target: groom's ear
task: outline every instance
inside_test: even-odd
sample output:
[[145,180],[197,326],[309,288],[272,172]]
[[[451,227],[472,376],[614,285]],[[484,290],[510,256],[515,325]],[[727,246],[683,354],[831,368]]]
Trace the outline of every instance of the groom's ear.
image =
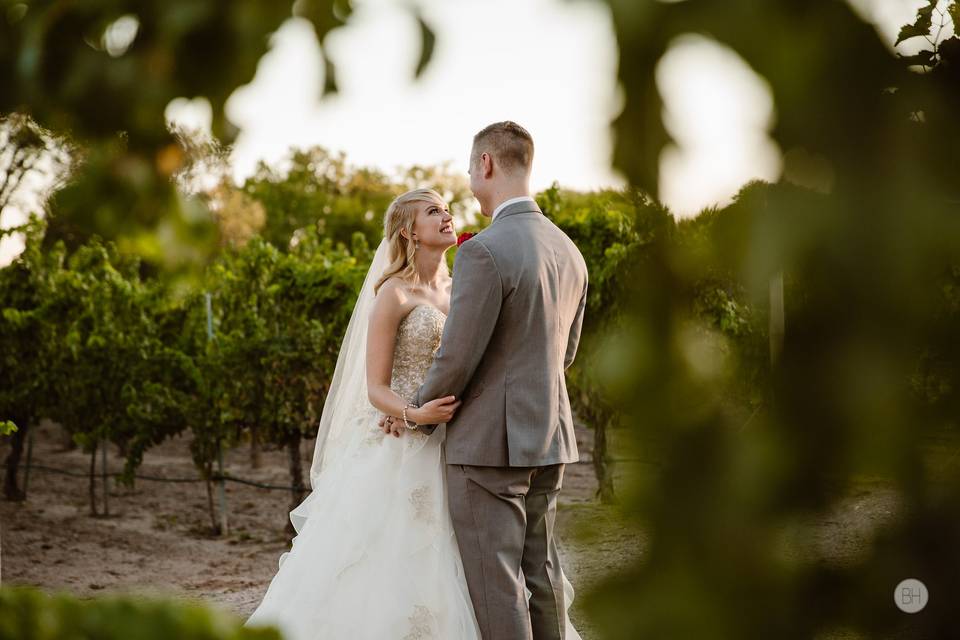
[[485,152],[480,155],[480,167],[482,176],[487,179],[492,178],[493,168],[493,158],[489,153]]

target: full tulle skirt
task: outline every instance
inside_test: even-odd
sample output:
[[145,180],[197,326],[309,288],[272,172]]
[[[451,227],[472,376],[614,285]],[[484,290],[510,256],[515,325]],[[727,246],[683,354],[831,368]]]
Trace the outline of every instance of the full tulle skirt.
[[[385,436],[367,422],[368,438],[321,473],[311,494],[289,515],[297,531],[290,550],[279,557],[279,568],[259,605],[244,626],[272,624],[280,628],[287,640],[365,639],[480,638],[448,509],[442,448],[443,425],[429,436],[418,433],[405,433],[399,438]],[[365,412],[358,420],[376,422],[376,414]]]
[[[279,557],[279,567],[258,607],[246,621],[245,626],[275,625],[287,640],[324,640],[346,638],[361,640],[414,639],[479,640],[480,636],[448,507],[443,446],[446,425],[440,425],[430,436],[408,431],[399,438],[384,435],[376,425],[377,412],[368,410],[356,415],[354,428],[364,429],[365,436],[320,472],[309,495],[289,515],[297,533],[290,549]],[[573,588],[564,577],[567,607],[573,598]],[[567,640],[580,638],[567,620]]]

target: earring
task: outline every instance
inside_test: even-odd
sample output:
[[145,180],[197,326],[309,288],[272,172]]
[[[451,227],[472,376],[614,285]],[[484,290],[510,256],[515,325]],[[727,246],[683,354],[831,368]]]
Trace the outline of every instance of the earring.
[[419,247],[419,239],[415,240],[415,252]]

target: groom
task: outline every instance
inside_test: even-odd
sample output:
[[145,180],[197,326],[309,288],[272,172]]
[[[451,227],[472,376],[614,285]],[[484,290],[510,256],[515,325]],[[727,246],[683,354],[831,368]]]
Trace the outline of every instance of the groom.
[[[464,566],[469,591],[484,640],[564,639],[565,635],[565,601],[560,561],[553,528],[565,463],[577,462],[578,453],[564,373],[575,358],[587,295],[587,268],[581,253],[567,235],[545,216],[530,196],[529,185],[534,147],[530,134],[518,124],[508,121],[489,125],[475,135],[470,160],[470,187],[480,204],[482,214],[494,218],[488,228],[460,245],[455,262],[450,307],[436,359],[412,402],[416,405],[451,394],[464,401],[455,417],[448,423],[445,445],[450,510]],[[528,607],[524,584],[533,592]],[[403,429],[403,422],[398,421],[388,429]],[[437,425],[419,425],[430,433]]]

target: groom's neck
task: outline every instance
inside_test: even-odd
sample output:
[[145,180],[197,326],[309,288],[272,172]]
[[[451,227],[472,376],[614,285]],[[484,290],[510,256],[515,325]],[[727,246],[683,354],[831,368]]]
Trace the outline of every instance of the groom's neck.
[[510,199],[520,197],[531,197],[528,182],[526,181],[520,182],[505,183],[497,187],[491,195],[488,210],[491,217],[494,210],[502,203]]

